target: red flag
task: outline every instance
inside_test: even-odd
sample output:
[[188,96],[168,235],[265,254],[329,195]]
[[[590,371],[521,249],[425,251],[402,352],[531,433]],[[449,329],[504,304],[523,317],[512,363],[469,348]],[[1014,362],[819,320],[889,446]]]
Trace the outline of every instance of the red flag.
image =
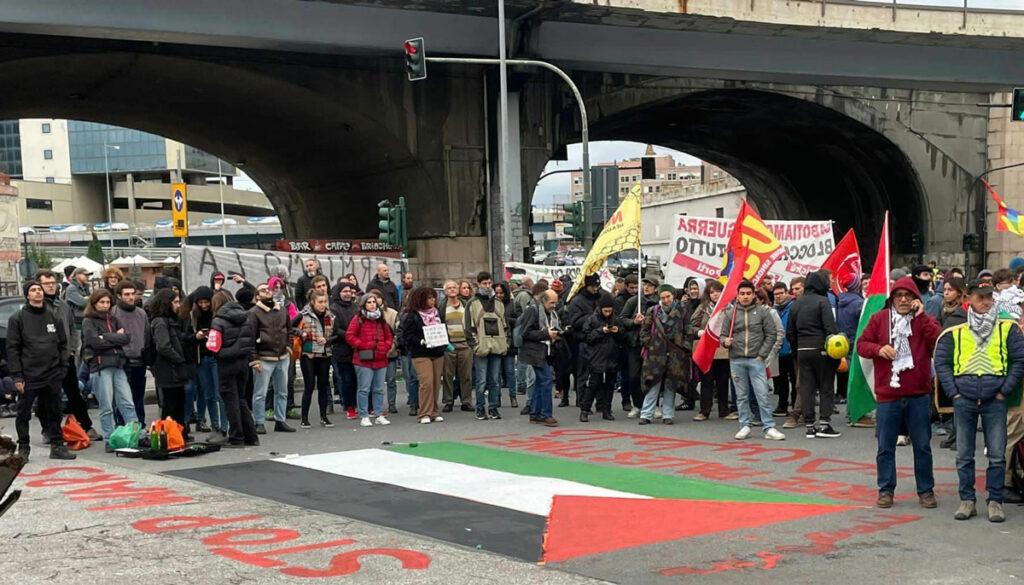
[[714,357],[715,352],[720,346],[720,337],[725,309],[734,301],[739,284],[744,279],[743,270],[746,265],[750,251],[746,248],[738,248],[735,253],[735,261],[724,289],[714,309],[703,334],[700,338],[693,352],[693,361],[705,374],[710,370]]
[[765,276],[772,265],[785,253],[785,249],[753,208],[745,200],[742,205],[726,248],[722,276],[731,275],[741,249],[746,249],[745,277],[757,285]]
[[859,248],[852,227],[844,236],[830,255],[821,265],[821,269],[829,270],[832,274],[832,289],[837,296],[850,289],[855,283],[859,285],[862,274],[861,258],[859,252]]

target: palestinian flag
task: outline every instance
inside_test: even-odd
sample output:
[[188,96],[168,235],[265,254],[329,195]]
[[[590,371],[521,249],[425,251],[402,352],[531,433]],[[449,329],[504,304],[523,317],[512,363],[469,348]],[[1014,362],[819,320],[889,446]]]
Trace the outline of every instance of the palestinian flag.
[[664,474],[636,468],[601,465],[461,443],[439,442],[309,455],[171,472],[176,475],[310,509],[319,510],[532,562],[561,562],[585,556],[711,534],[758,527],[847,511],[855,507],[805,494],[792,494]]
[[[857,329],[857,339],[862,334],[872,316],[884,307],[890,293],[890,284],[889,280],[890,264],[888,215],[886,211],[876,259],[866,293],[866,297]],[[854,423],[876,408],[873,369],[873,361],[859,356],[855,351],[851,351],[847,409],[850,422]],[[855,340],[851,340],[851,349],[855,347]]]

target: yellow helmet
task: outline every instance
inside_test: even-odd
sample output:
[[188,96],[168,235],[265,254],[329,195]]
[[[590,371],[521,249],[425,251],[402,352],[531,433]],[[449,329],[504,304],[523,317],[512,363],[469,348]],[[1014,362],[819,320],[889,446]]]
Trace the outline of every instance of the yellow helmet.
[[850,345],[849,341],[845,335],[841,333],[830,336],[826,339],[826,353],[833,359],[839,360],[848,356],[850,349]]

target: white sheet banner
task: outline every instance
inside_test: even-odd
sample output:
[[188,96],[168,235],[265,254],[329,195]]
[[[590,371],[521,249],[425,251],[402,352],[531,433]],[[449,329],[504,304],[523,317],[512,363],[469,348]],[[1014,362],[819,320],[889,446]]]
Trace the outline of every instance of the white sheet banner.
[[[582,267],[578,266],[553,266],[512,262],[506,262],[504,268],[506,281],[516,278],[530,277],[535,282],[543,278],[549,282],[566,275],[574,282]],[[601,287],[611,292],[616,277],[606,268],[602,268],[599,272],[601,279]]]
[[238,274],[254,285],[268,281],[275,267],[282,265],[287,268],[289,285],[294,286],[303,273],[303,264],[306,259],[315,258],[320,261],[321,270],[333,285],[341,277],[350,273],[354,274],[363,290],[376,273],[378,264],[385,263],[390,269],[390,278],[397,283],[402,273],[407,271],[407,261],[403,259],[373,256],[337,254],[305,254],[274,251],[242,249],[187,245],[183,248],[181,269],[185,290],[189,292],[202,285],[209,285],[212,274],[218,271],[228,276],[225,288],[233,293],[240,287],[230,279],[234,274]]
[[[721,275],[723,256],[734,225],[734,219],[700,217],[677,215],[675,221],[674,247],[671,251],[665,271],[666,282],[680,287],[689,277],[718,279]],[[835,247],[831,221],[782,221],[766,220],[765,223],[784,247],[786,252],[773,266],[764,280],[773,282],[782,281],[788,284],[791,279],[817,271]]]

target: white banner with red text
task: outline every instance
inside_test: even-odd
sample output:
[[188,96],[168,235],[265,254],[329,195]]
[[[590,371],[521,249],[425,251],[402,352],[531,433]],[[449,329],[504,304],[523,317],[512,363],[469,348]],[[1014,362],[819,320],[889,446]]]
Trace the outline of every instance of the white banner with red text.
[[[546,279],[549,283],[553,280],[561,278],[565,274],[573,283],[581,271],[582,266],[553,266],[513,262],[505,262],[504,267],[504,277],[506,281],[528,277],[532,279],[535,283],[541,279]],[[598,271],[601,281],[602,288],[608,291],[612,290],[616,277],[605,267]]]
[[[672,241],[674,245],[665,269],[665,281],[680,287],[688,277],[720,279],[723,267],[722,260],[735,223],[734,219],[701,217],[677,215],[675,221],[675,236]],[[772,267],[764,280],[768,282],[782,281],[788,284],[793,278],[818,270],[834,249],[834,236],[831,221],[787,221],[765,220],[766,224],[783,246],[785,253]]]

